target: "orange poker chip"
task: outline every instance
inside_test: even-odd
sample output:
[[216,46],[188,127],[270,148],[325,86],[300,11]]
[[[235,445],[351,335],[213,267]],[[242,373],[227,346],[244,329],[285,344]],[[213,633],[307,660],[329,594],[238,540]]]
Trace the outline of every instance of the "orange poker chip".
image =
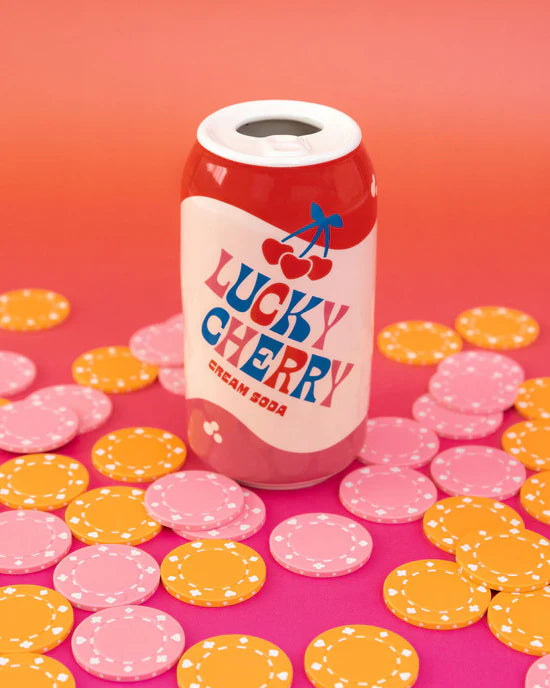
[[403,363],[414,365],[430,365],[437,364],[446,357],[459,351],[462,347],[462,341],[455,331],[443,325],[427,321],[403,321],[385,327],[378,335],[378,345],[381,352],[390,359]]
[[73,676],[67,667],[60,662],[50,657],[34,653],[0,654],[0,685],[9,688],[75,688],[76,684]]
[[473,580],[484,584],[494,590],[510,592],[525,592],[541,588],[550,582],[550,541],[534,531],[523,530],[518,534],[503,533],[485,534],[472,532],[462,538],[457,545],[456,554],[457,561],[465,575]]
[[529,478],[523,485],[520,492],[520,498],[523,508],[532,516],[539,521],[545,523],[550,524],[550,471],[545,471]]
[[345,686],[351,688],[382,686],[386,688],[405,688],[415,685],[419,670],[419,661],[418,656],[412,645],[398,634],[380,627],[365,625],[351,625],[333,628],[322,633],[310,642],[306,650],[304,660],[305,671],[309,679],[316,688],[334,688],[334,686]]
[[501,592],[494,597],[489,607],[488,614],[488,624],[491,631],[501,642],[518,651],[529,654],[541,656],[550,653],[550,588],[546,587],[529,593],[515,593]]
[[0,503],[13,509],[35,509],[45,511],[58,509],[68,504],[87,489],[89,481],[88,471],[79,461],[63,455],[38,453],[21,456],[4,462],[0,467]]
[[520,515],[512,508],[498,501],[483,497],[458,496],[443,499],[430,507],[425,513],[423,519],[423,529],[426,536],[435,546],[447,552],[454,554],[459,540],[468,533],[474,530],[482,532],[506,532],[517,534],[525,527]]
[[465,311],[458,315],[455,323],[455,327],[465,340],[478,347],[489,349],[515,349],[527,346],[535,341],[539,332],[539,327],[536,321],[524,312],[510,308],[486,306],[475,308]]
[[32,331],[52,328],[64,321],[70,313],[70,306],[68,301],[65,297],[50,290],[38,289],[24,289],[7,292],[0,295],[0,328],[8,330],[23,331]]
[[515,406],[516,410],[523,416],[532,419],[550,419],[550,377],[540,377],[524,381],[518,388],[518,395],[516,399]]
[[195,644],[184,653],[179,662],[177,670],[177,680],[179,688],[260,688],[291,688],[293,672],[290,660],[282,650],[271,642],[254,636],[232,634],[212,637]]
[[121,544],[138,545],[155,537],[160,532],[162,525],[150,518],[145,509],[143,502],[145,492],[140,489],[123,486],[95,488],[85,493],[70,503],[65,512],[65,520],[75,537],[86,544]]
[[134,391],[148,386],[154,382],[157,376],[158,369],[154,366],[142,362],[132,355],[128,346],[110,346],[95,349],[81,355],[74,362],[72,368],[73,379],[79,384],[112,393],[122,393]]
[[156,428],[146,427],[136,427],[117,430],[104,436],[97,441],[92,450],[92,459],[94,465],[100,473],[116,480],[132,482],[150,482],[171,472],[177,471],[184,464],[186,457],[186,446],[180,438],[167,431]]
[[232,605],[242,602],[252,597],[263,587],[266,577],[266,568],[264,560],[255,550],[243,544],[229,540],[211,539],[194,541],[175,548],[164,559],[161,566],[161,579],[166,590],[176,598],[193,605],[218,607]]
[[518,423],[508,428],[502,436],[502,446],[505,451],[519,460],[528,468],[535,471],[550,470],[550,421],[537,420]]
[[70,633],[74,620],[72,607],[65,597],[50,588],[37,585],[13,585],[0,588],[0,653],[46,652],[58,646]]
[[387,576],[384,584],[383,593],[386,606],[398,617],[410,624],[430,629],[445,630],[465,627],[474,623],[483,617],[491,598],[491,593],[485,585],[475,583],[462,575],[457,562],[434,559],[413,561],[398,567]]

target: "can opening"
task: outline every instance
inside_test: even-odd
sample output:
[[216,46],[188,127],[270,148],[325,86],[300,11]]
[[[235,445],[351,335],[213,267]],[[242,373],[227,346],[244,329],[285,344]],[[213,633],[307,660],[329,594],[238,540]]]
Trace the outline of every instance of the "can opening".
[[303,136],[313,134],[321,131],[322,127],[303,121],[291,119],[261,119],[244,123],[237,128],[237,132],[244,135],[258,138],[262,138],[275,135],[280,135]]

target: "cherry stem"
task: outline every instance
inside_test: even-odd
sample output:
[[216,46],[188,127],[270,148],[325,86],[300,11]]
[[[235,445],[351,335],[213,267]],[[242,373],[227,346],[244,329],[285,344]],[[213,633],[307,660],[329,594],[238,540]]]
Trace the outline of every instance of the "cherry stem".
[[317,226],[317,222],[313,222],[308,225],[305,226],[288,235],[280,241],[282,242],[280,243],[284,243],[289,240],[289,239]]
[[305,249],[299,256],[301,258],[305,256],[313,247],[315,245],[323,230],[324,229],[320,226],[319,226],[313,238],[306,248]]

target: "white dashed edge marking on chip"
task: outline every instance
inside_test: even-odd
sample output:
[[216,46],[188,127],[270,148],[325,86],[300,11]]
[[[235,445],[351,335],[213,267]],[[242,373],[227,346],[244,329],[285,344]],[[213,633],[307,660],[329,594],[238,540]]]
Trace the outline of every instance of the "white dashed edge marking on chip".
[[[451,329],[439,324],[428,321],[419,321],[411,326],[411,321],[403,321],[388,326],[382,330],[379,336],[385,340],[384,349],[392,353],[397,349],[401,349],[401,354],[398,358],[414,360],[418,358],[427,356],[436,359],[442,359],[452,351],[458,351],[461,347],[460,343],[456,341],[444,341],[451,339],[455,340],[459,338],[458,334]],[[441,337],[443,346],[441,348],[419,349],[411,349],[404,346],[399,340],[399,336],[400,332],[405,332],[434,331],[438,328],[442,328],[445,327],[444,331],[437,329],[437,334]]]
[[[480,498],[487,499],[493,502],[492,506],[488,507],[485,503],[481,504],[475,503],[476,497],[460,497],[460,503],[454,502],[459,497],[450,497],[442,500],[433,505],[425,514],[430,516],[430,520],[425,520],[423,524],[426,534],[431,541],[438,546],[442,543],[449,547],[444,551],[454,552],[454,547],[460,538],[449,530],[445,522],[445,517],[454,512],[468,507],[481,509],[485,511],[489,511],[498,516],[505,525],[510,526],[507,531],[513,534],[518,534],[523,527],[523,522],[518,515],[510,520],[505,515],[510,507],[490,498]],[[436,528],[442,530],[445,538],[437,538],[429,533]],[[453,506],[448,505],[449,500],[453,500]],[[439,512],[436,517],[435,511]],[[485,531],[479,531],[481,534]]]
[[[146,505],[150,507],[154,517],[158,519],[153,513],[160,508],[168,510],[169,518],[175,523],[164,523],[171,527],[177,527],[177,523],[191,516],[196,516],[195,512],[188,512],[183,510],[184,506],[180,509],[176,509],[165,501],[164,494],[167,484],[175,480],[180,481],[195,480],[199,482],[208,481],[221,489],[224,495],[224,501],[204,515],[201,521],[206,524],[216,520],[215,513],[223,509],[228,510],[228,516],[221,525],[225,525],[233,519],[233,515],[239,513],[239,503],[234,501],[232,494],[241,494],[242,500],[240,504],[241,508],[244,504],[244,499],[241,488],[237,483],[226,485],[219,481],[220,476],[226,481],[231,480],[214,472],[203,471],[203,475],[189,477],[189,473],[195,473],[195,471],[181,471],[161,477],[147,489],[146,498]],[[168,520],[163,517],[159,522]]]
[[[410,574],[407,571],[407,564],[397,568],[389,574],[385,581],[393,575],[402,578],[400,589],[388,588],[387,593],[390,599],[398,595],[405,600],[406,608],[406,615],[402,615],[401,610],[395,609],[396,614],[408,621],[409,618],[415,620],[415,624],[423,628],[426,624],[419,621],[417,615],[420,612],[427,614],[438,614],[445,627],[459,628],[459,624],[448,625],[449,618],[449,612],[462,612],[468,605],[470,613],[477,615],[468,620],[467,625],[471,625],[481,618],[485,612],[476,605],[472,605],[476,591],[484,594],[490,591],[485,585],[473,582],[461,575],[458,564],[442,560],[425,560],[423,569]],[[435,610],[431,607],[422,607],[406,596],[406,586],[416,576],[422,574],[429,574],[442,573],[454,577],[458,577],[470,587],[470,597],[456,607],[447,607],[441,610]],[[442,571],[436,567],[435,561],[438,566],[444,564],[448,565],[448,570]],[[436,625],[436,629],[441,628],[440,624]],[[414,565],[419,562],[409,562]],[[393,612],[394,608],[389,605]]]
[[[444,491],[452,490],[455,495],[467,494],[475,490],[485,489],[490,490],[496,497],[507,498],[519,490],[525,479],[525,468],[518,460],[508,455],[503,451],[496,448],[475,446],[470,447],[465,446],[450,449],[443,452],[433,460],[430,469],[433,478]],[[499,460],[500,466],[506,471],[497,484],[491,482],[490,484],[466,483],[454,475],[452,461],[458,460],[469,452],[479,453],[481,448],[487,456],[495,455]],[[513,490],[507,489],[503,492],[503,488],[506,481],[510,481],[513,485]],[[513,476],[514,469],[520,474]]]
[[115,488],[102,487],[104,488],[96,488],[97,492],[93,496],[93,501],[89,497],[90,492],[84,494],[80,497],[72,501],[70,506],[74,506],[83,507],[79,511],[79,517],[75,514],[68,519],[68,524],[76,525],[81,523],[90,529],[85,535],[94,541],[98,541],[101,534],[107,533],[111,536],[119,536],[124,540],[128,541],[131,537],[133,532],[145,525],[151,528],[160,527],[158,523],[150,519],[146,512],[142,521],[124,530],[119,530],[111,529],[107,531],[87,519],[86,514],[87,510],[94,504],[103,501],[108,497],[115,499],[138,501],[142,504],[143,500],[138,498],[144,495],[144,491],[136,488],[126,488],[132,491],[129,493],[117,493]]
[[[526,531],[538,536],[539,540],[535,542],[532,538],[519,534],[504,533],[490,534],[483,536],[475,543],[462,542],[456,549],[470,553],[466,556],[473,558],[473,562],[460,561],[457,554],[457,560],[461,568],[467,569],[468,575],[473,575],[477,578],[486,577],[486,573],[479,572],[487,572],[498,581],[491,584],[492,589],[502,589],[498,585],[506,585],[506,591],[517,592],[523,592],[527,590],[534,590],[541,587],[541,569],[547,566],[547,580],[542,584],[547,584],[550,580],[550,541],[539,534],[532,531]],[[534,569],[525,570],[518,572],[505,572],[491,568],[483,562],[483,555],[477,552],[483,544],[497,540],[508,540],[512,542],[528,542],[539,555],[540,560]],[[511,590],[508,589],[513,583],[513,579],[522,576],[529,576],[533,582],[532,587],[521,585]]]
[[[72,609],[69,603],[53,604],[52,599],[56,600],[60,598],[64,600],[63,596],[47,587],[35,586],[38,590],[36,594],[30,594],[26,592],[18,592],[19,585],[15,584],[4,588],[0,594],[0,612],[1,610],[1,603],[9,599],[20,598],[30,598],[46,605],[51,617],[45,626],[41,626],[39,631],[25,637],[10,637],[8,642],[13,643],[24,651],[37,651],[44,652],[58,646],[66,637],[72,626]],[[44,645],[42,643],[36,644],[40,637],[51,632],[55,642]],[[66,613],[71,617],[70,625],[62,626]]]
[[[330,665],[329,652],[341,643],[354,639],[360,639],[371,640],[368,636],[357,632],[357,629],[351,626],[346,626],[341,629],[339,638],[328,646],[322,634],[313,640],[308,649],[312,647],[320,653],[320,657],[315,657],[313,662],[309,663],[306,668],[314,674],[322,670],[326,671],[335,682],[335,688],[342,687],[350,681],[345,677],[337,676]],[[392,643],[392,639],[387,640],[390,635],[398,635],[379,627],[379,633],[372,639],[375,644],[381,644],[392,653],[396,666],[389,676],[393,677],[398,674],[402,681],[407,682],[412,678],[412,673],[400,671],[402,663],[416,653],[413,647],[403,638],[399,636],[402,643],[407,646],[399,652]],[[380,685],[387,682],[387,678],[383,677],[376,683]]]
[[[529,654],[542,655],[548,653],[544,649],[544,641],[550,648],[550,635],[546,637],[539,634],[529,634],[526,629],[520,626],[510,617],[515,605],[541,595],[550,601],[550,587],[547,586],[534,592],[512,593],[504,592],[496,595],[489,606],[488,615],[488,625],[495,636],[502,642],[510,647]],[[510,635],[513,631],[526,641],[521,648],[516,640],[510,640]],[[493,612],[507,615],[504,620],[500,619],[498,627],[493,623]],[[510,603],[507,607],[499,603],[505,598],[510,599]]]
[[[537,470],[550,469],[550,422],[547,423],[542,420],[521,422],[507,429],[503,435],[503,444],[505,439],[512,440],[514,446],[504,450],[523,462],[529,467],[534,464]],[[549,432],[549,451],[547,456],[542,456],[530,452],[526,447],[524,443],[526,438],[532,434],[537,434],[540,432]]]
[[[377,509],[369,510],[360,507],[367,502],[359,493],[363,481],[362,476],[366,476],[367,481],[369,475],[378,476],[382,474],[380,468],[386,468],[385,476],[399,476],[412,483],[416,490],[415,500],[407,506],[407,515],[395,517],[394,523],[405,522],[420,519],[423,514],[437,499],[437,489],[430,479],[408,467],[388,466],[368,466],[352,472],[342,480],[342,486],[349,490],[354,490],[354,497],[342,496],[342,502],[346,509],[358,517],[383,523],[392,522],[392,512],[404,507],[404,505],[389,507],[380,504]],[[353,473],[360,473],[362,478],[357,478]],[[370,506],[375,506],[375,503],[369,503]]]
[[[166,557],[169,567],[175,571],[163,576],[163,583],[177,599],[182,599],[191,604],[196,604],[200,602],[199,598],[208,593],[223,593],[223,597],[227,600],[226,604],[243,601],[253,596],[262,588],[264,583],[252,570],[255,564],[262,559],[256,551],[244,545],[239,545],[231,540],[214,547],[209,540],[203,541],[197,540],[182,546],[185,550],[185,554],[181,557],[179,553],[170,552]],[[204,585],[198,585],[186,578],[179,572],[182,565],[191,557],[212,551],[227,552],[232,556],[236,556],[245,567],[242,577],[237,581],[232,581],[230,585],[224,585],[220,587],[211,587]],[[246,585],[245,596],[239,596],[239,589],[241,585]],[[217,606],[211,601],[205,601],[204,606]],[[250,550],[250,554],[246,557],[244,553]],[[182,590],[182,586],[187,587],[186,591]],[[251,589],[248,583],[253,584]],[[257,582],[258,586],[254,587]]]
[[[101,462],[103,469],[114,477],[118,471],[125,473],[133,473],[137,478],[148,473],[157,466],[161,472],[174,470],[182,463],[178,457],[185,453],[185,449],[179,444],[181,440],[170,432],[154,428],[136,427],[123,429],[124,431],[133,430],[130,433],[115,431],[99,439],[92,451],[94,456],[98,457]],[[113,456],[113,452],[121,442],[127,442],[139,437],[154,440],[163,446],[168,452],[160,464],[149,464],[139,467],[131,463],[122,463]],[[128,476],[116,478],[123,481],[130,480]],[[155,434],[148,431],[152,429],[157,431]],[[157,434],[160,431],[162,435]],[[100,443],[100,447],[96,448]]]
[[[487,343],[493,345],[497,344],[503,340],[507,340],[511,337],[516,344],[521,344],[532,340],[532,335],[538,332],[538,325],[529,324],[535,320],[527,314],[517,310],[504,307],[477,307],[464,312],[457,317],[457,322],[464,327],[464,336],[470,338],[474,337]],[[506,317],[520,326],[515,335],[510,334],[500,335],[492,335],[486,332],[479,324],[479,317],[485,317],[494,313]]]
[[545,390],[550,388],[550,377],[539,377],[527,380],[519,386],[518,393],[518,397],[515,404],[517,408],[524,410],[529,415],[535,418],[550,419],[550,407],[543,406],[531,408],[533,404],[531,387],[536,387]]
[[424,423],[442,437],[452,439],[481,439],[495,432],[503,421],[502,411],[494,414],[472,416],[444,409],[448,413],[453,413],[455,417],[455,423],[439,422],[433,415],[434,410],[437,406],[436,402],[427,394],[418,398],[413,405],[413,416],[419,422]]
[[[86,468],[76,460],[66,456],[49,453],[45,453],[31,459],[32,455],[19,457],[11,460],[15,466],[10,473],[6,473],[6,461],[0,468],[0,496],[12,496],[25,497],[24,504],[32,507],[36,502],[45,499],[52,499],[60,503],[67,499],[67,491],[75,485],[80,488],[88,483],[74,475]],[[37,493],[23,492],[14,485],[12,481],[20,471],[26,468],[31,468],[36,465],[53,466],[63,471],[69,481],[53,493]]]
[[[533,475],[525,482],[520,497],[521,503],[525,510],[533,517],[540,522],[550,524],[550,498],[545,498],[543,491],[550,483],[550,471]],[[538,504],[540,508],[533,508],[534,504]]]
[[[394,459],[407,461],[406,465],[409,467],[419,467],[429,461],[431,457],[423,459],[419,453],[429,450],[430,455],[434,456],[439,447],[439,441],[434,431],[429,428],[423,426],[415,420],[397,417],[380,417],[367,420],[367,439],[365,444],[361,450],[361,459],[367,461],[374,461],[381,464],[390,464]],[[418,443],[418,445],[414,452],[404,451],[397,453],[384,452],[382,456],[377,456],[382,452],[378,452],[368,446],[368,429],[387,428],[385,427],[395,428],[393,427],[405,428],[413,435]],[[368,452],[368,456],[363,456],[363,452]]]

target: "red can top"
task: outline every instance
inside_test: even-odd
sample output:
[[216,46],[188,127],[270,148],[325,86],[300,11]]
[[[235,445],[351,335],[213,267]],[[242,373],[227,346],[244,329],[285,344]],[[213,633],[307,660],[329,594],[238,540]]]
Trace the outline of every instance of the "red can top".
[[197,136],[199,143],[209,151],[225,159],[245,164],[266,167],[300,167],[319,164],[340,158],[354,150],[361,143],[361,131],[358,125],[352,118],[340,111],[324,105],[299,101],[281,100],[265,100],[240,103],[223,108],[210,115],[199,125]]
[[213,113],[200,124],[197,134],[198,142],[190,154],[183,176],[182,199],[191,196],[208,196],[241,208],[290,234],[299,231],[298,238],[309,243],[318,235],[314,243],[321,245],[326,241],[327,232],[318,233],[319,225],[328,227],[331,249],[345,249],[359,244],[375,226],[377,207],[377,189],[372,165],[361,143],[361,130],[353,119],[336,109],[317,104],[296,101],[268,100],[236,104]]

